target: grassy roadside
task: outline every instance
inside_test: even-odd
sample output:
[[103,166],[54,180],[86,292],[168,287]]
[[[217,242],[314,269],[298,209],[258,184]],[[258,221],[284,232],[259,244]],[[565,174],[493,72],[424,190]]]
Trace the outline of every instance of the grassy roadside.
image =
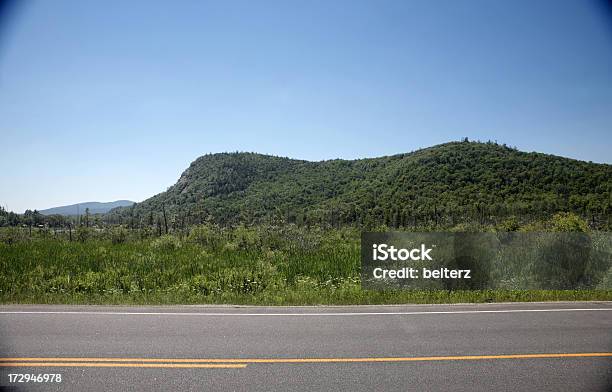
[[227,304],[250,305],[317,305],[502,302],[612,300],[612,290],[563,290],[394,291],[371,291],[361,289],[360,277],[359,232],[354,229],[322,230],[292,227],[272,228],[236,228],[229,231],[200,226],[186,235],[149,236],[122,229],[102,232],[82,231],[75,233],[73,241],[69,241],[65,234],[54,235],[47,232],[40,232],[31,237],[20,234],[10,238],[3,232],[4,240],[0,242],[0,303],[79,304]]
[[93,294],[82,294],[52,293],[40,295],[36,294],[24,294],[17,296],[3,295],[0,299],[1,304],[72,304],[109,305],[178,305],[209,304],[279,306],[322,305],[381,305],[404,304],[442,304],[465,303],[518,302],[572,301],[612,301],[612,290],[588,290],[554,291],[549,290],[525,291],[492,290],[478,291],[434,291],[430,292],[412,291],[397,291],[377,292],[361,290],[359,284],[339,290],[322,290],[310,291],[290,290],[249,295],[229,294],[210,296],[185,293],[159,293],[138,294],[134,293],[101,295]]

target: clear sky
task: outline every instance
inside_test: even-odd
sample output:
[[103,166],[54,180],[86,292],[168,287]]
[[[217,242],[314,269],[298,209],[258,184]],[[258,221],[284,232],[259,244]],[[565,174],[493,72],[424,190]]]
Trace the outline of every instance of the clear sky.
[[370,157],[399,153],[462,138],[500,141],[527,151],[538,151],[610,164],[612,155],[612,19],[600,3],[581,0],[468,1],[444,0],[198,1],[99,1],[40,1],[23,1],[3,15],[0,35],[0,204],[16,212],[86,201],[143,200],[170,187],[192,160],[208,152],[251,151],[311,160]]

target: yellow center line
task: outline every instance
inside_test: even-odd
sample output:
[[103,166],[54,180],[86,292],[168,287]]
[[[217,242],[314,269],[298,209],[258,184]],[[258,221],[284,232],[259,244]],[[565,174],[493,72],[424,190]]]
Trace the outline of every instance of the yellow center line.
[[207,364],[167,363],[103,363],[81,362],[0,362],[0,367],[119,367],[142,368],[225,368],[245,368],[247,364]]
[[145,364],[163,363],[168,364],[173,363],[177,364],[186,363],[209,363],[224,364],[237,363],[241,364],[252,363],[345,363],[368,362],[404,362],[437,361],[480,360],[507,359],[534,359],[557,358],[579,358],[612,357],[612,352],[600,352],[596,353],[549,353],[527,354],[489,355],[438,356],[416,357],[379,357],[345,358],[230,358],[226,359],[220,358],[126,358],[78,358],[74,357],[64,358],[59,357],[19,358],[0,358],[0,366],[4,366],[3,362],[24,363],[37,362],[41,363],[62,362],[83,363],[99,363],[110,362],[115,363],[138,362]]

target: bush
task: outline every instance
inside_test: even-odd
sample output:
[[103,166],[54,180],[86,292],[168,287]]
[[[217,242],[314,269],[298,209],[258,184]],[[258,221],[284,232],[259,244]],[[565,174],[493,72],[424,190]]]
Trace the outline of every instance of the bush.
[[587,222],[579,216],[573,213],[569,213],[558,213],[548,220],[540,221],[535,221],[521,227],[520,231],[525,232],[590,232]]
[[20,228],[14,227],[10,227],[0,231],[0,240],[8,245],[10,245],[26,238],[26,234],[19,229]]
[[217,232],[213,227],[206,225],[199,225],[192,228],[187,238],[188,241],[207,247],[216,248],[220,244],[221,240]]
[[93,236],[93,232],[90,228],[83,226],[81,226],[76,229],[75,234],[77,240],[81,242],[85,242]]
[[588,232],[589,230],[587,223],[579,216],[573,213],[558,213],[553,216],[550,221],[551,230],[554,232]]
[[121,244],[126,242],[128,238],[129,234],[128,230],[124,227],[123,226],[119,226],[111,229],[110,234],[110,238],[112,243],[115,244]]
[[250,228],[243,226],[238,226],[233,230],[234,238],[234,242],[239,248],[244,250],[258,247],[261,243],[261,238],[259,233],[256,228]]
[[166,234],[154,240],[151,244],[151,249],[158,251],[173,251],[181,248],[182,244],[180,240],[176,237],[172,235]]
[[515,232],[519,230],[520,228],[520,224],[516,217],[510,217],[499,224],[497,228],[497,231],[506,232]]

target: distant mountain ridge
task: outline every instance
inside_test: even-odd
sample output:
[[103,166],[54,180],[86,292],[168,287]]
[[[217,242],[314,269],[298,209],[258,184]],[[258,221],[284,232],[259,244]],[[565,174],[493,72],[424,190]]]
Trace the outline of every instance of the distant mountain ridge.
[[60,206],[38,211],[43,215],[54,215],[75,216],[84,214],[87,208],[89,208],[89,214],[104,214],[117,207],[129,207],[136,203],[128,200],[118,200],[111,202],[88,202],[80,203],[64,206]]
[[150,225],[163,223],[171,228],[185,227],[202,222],[211,222],[223,225],[247,224],[261,222],[284,222],[311,225],[357,225],[364,228],[382,225],[393,227],[450,227],[469,222],[492,224],[515,217],[522,221],[531,221],[549,217],[558,212],[571,211],[589,219],[595,227],[610,227],[612,207],[612,165],[587,162],[535,152],[525,152],[492,142],[485,143],[464,141],[447,143],[403,154],[373,158],[350,160],[339,159],[314,162],[253,153],[222,153],[205,155],[195,160],[182,174],[176,183],[165,191],[129,208],[117,208],[105,216],[106,221],[131,225]]

